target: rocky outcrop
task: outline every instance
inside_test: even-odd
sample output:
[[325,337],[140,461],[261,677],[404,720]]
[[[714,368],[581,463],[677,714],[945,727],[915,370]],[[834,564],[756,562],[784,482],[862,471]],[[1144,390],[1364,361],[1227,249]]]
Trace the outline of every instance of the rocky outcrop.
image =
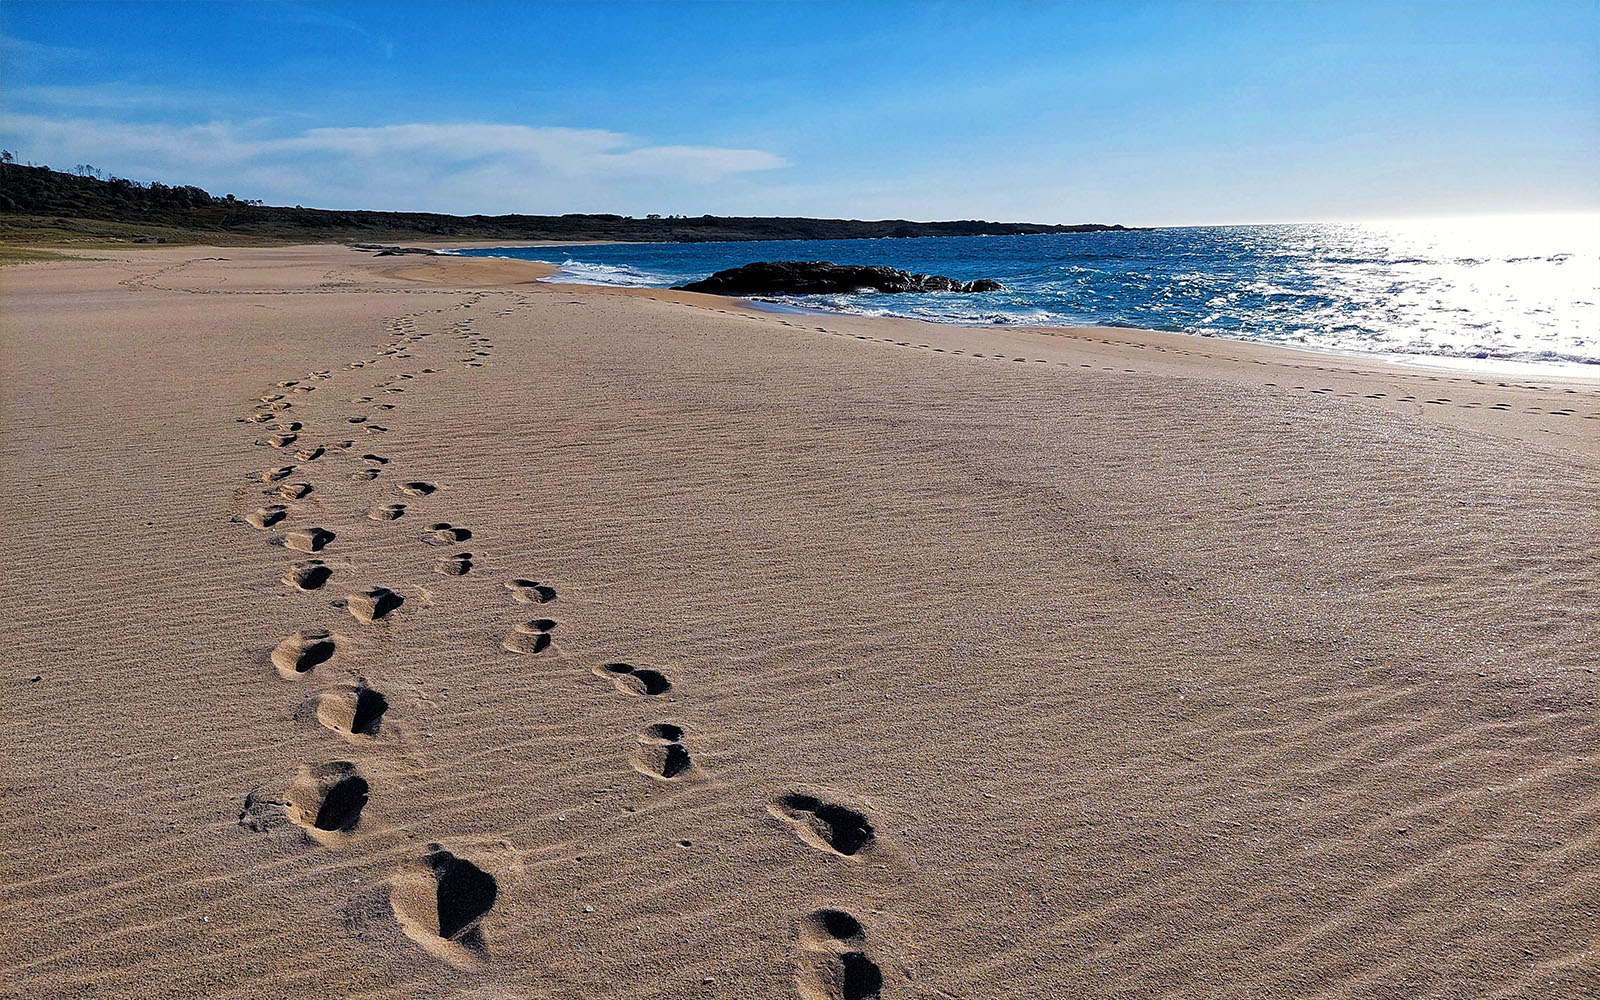
[[436,255],[436,251],[424,248],[362,243],[350,244],[351,249],[362,252],[370,252],[377,256],[404,255]]
[[677,287],[682,290],[728,295],[805,294],[846,294],[864,291],[895,293],[920,292],[952,292],[971,293],[1001,291],[1004,286],[990,278],[966,281],[937,275],[917,274],[884,266],[838,265],[827,262],[776,261],[751,263],[740,267],[719,271],[707,278]]

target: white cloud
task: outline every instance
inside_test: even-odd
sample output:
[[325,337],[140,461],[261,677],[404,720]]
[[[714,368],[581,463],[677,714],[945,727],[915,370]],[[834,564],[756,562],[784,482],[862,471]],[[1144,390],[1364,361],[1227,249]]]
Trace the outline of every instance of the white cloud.
[[0,120],[0,141],[29,160],[62,166],[87,160],[122,176],[198,185],[275,202],[337,207],[489,213],[648,210],[666,190],[675,197],[743,175],[787,166],[783,157],[763,150],[689,145],[647,145],[632,136],[607,130],[476,123],[421,123],[368,127],[322,127],[291,134],[272,134],[266,122],[214,122],[190,125],[146,124],[16,113]]

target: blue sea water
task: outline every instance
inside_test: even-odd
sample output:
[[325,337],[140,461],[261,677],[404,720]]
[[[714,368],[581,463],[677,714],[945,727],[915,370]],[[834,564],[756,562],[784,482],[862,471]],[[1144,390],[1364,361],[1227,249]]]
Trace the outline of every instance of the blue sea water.
[[1600,365],[1600,216],[1545,216],[1380,224],[1307,224],[1153,229],[1141,231],[1026,236],[694,243],[632,243],[460,250],[461,254],[526,258],[560,265],[558,281],[653,287],[679,285],[722,269],[760,260],[825,260],[837,263],[876,264],[961,278],[997,277],[1007,290],[989,294],[866,294],[782,297],[766,300],[782,307],[974,325],[1095,325],[1135,327],[1360,353]]

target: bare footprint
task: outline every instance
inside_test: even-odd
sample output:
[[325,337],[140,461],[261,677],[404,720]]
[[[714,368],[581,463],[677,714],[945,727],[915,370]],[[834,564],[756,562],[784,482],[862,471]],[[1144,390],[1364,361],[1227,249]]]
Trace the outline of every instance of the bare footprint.
[[316,718],[325,727],[347,736],[360,737],[375,737],[379,734],[384,716],[388,709],[388,701],[384,695],[361,682],[353,685],[342,685],[323,692],[317,697]]
[[872,847],[876,841],[874,829],[866,816],[850,808],[831,803],[802,792],[793,792],[780,797],[767,807],[771,815],[791,825],[802,841],[819,850],[845,857],[853,857]]
[[279,673],[286,678],[294,678],[306,673],[332,658],[336,650],[336,641],[329,631],[316,628],[305,628],[280,641],[271,654],[271,661]]
[[289,465],[266,470],[259,475],[262,482],[275,482],[285,478],[294,472],[295,466]]
[[432,483],[420,481],[413,481],[400,484],[397,488],[402,494],[412,497],[421,497],[429,495],[436,491],[437,487]]
[[687,775],[693,767],[691,757],[681,742],[684,732],[681,726],[670,723],[658,723],[647,728],[638,738],[638,745],[629,760],[634,769],[647,776],[659,781],[675,781]]
[[463,552],[439,560],[434,567],[434,572],[440,575],[454,577],[466,575],[473,567],[472,554],[468,552]]
[[285,811],[290,821],[303,828],[314,839],[323,844],[334,843],[356,828],[369,798],[370,786],[352,762],[336,761],[315,767],[303,765],[286,795]]
[[324,586],[333,574],[333,570],[320,560],[313,559],[293,564],[281,580],[285,585],[300,591],[315,591]]
[[502,647],[511,652],[521,654],[534,654],[544,651],[551,643],[551,634],[557,623],[549,619],[537,619],[517,626],[502,639]]
[[459,967],[470,968],[477,966],[488,950],[480,924],[493,908],[499,890],[495,878],[467,859],[459,857],[437,844],[430,844],[428,853],[418,862],[408,866],[394,877],[391,888],[391,906],[405,933],[431,954]]
[[280,505],[269,505],[260,508],[243,518],[246,522],[259,529],[264,529],[272,526],[283,520],[287,513],[287,509]]
[[285,483],[279,486],[276,492],[282,498],[288,500],[298,500],[313,492],[310,484],[302,482],[295,483]]
[[333,541],[336,535],[332,532],[317,526],[309,527],[290,532],[285,536],[283,544],[288,548],[298,551],[309,553],[320,551]]
[[815,911],[801,920],[796,934],[800,957],[796,980],[797,991],[804,1000],[872,1000],[881,994],[883,980],[881,969],[865,952],[866,936],[860,921],[846,911],[829,908]]
[[395,503],[373,508],[367,512],[367,517],[374,520],[385,521],[390,521],[400,518],[407,509],[405,504]]
[[665,675],[658,671],[648,668],[640,668],[624,663],[608,663],[594,669],[594,673],[611,681],[618,691],[634,696],[649,697],[662,696],[672,689],[672,684]]
[[432,545],[446,545],[455,544],[472,538],[472,532],[468,529],[454,526],[445,522],[439,522],[427,526],[421,539],[424,543]]
[[379,473],[379,469],[369,468],[355,471],[351,474],[350,478],[355,481],[370,481],[376,478]]
[[364,624],[371,624],[384,620],[404,603],[404,598],[389,588],[378,586],[350,595],[347,599],[347,606],[351,615]]
[[556,599],[556,592],[554,588],[541,584],[537,581],[526,579],[516,579],[506,582],[505,587],[510,590],[513,597],[517,602],[525,604],[538,604],[547,603]]

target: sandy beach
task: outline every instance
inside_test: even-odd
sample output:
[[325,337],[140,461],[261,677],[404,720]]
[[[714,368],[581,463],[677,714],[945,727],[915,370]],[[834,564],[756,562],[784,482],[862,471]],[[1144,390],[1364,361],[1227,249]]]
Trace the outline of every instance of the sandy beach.
[[1424,368],[1139,330],[982,329],[754,311],[715,297],[553,285],[528,261],[366,256],[337,245],[269,249],[166,247],[0,269],[6,523],[2,981],[14,997],[632,997],[1581,998],[1600,984],[1600,746],[1595,705],[1600,581],[1600,382]]

